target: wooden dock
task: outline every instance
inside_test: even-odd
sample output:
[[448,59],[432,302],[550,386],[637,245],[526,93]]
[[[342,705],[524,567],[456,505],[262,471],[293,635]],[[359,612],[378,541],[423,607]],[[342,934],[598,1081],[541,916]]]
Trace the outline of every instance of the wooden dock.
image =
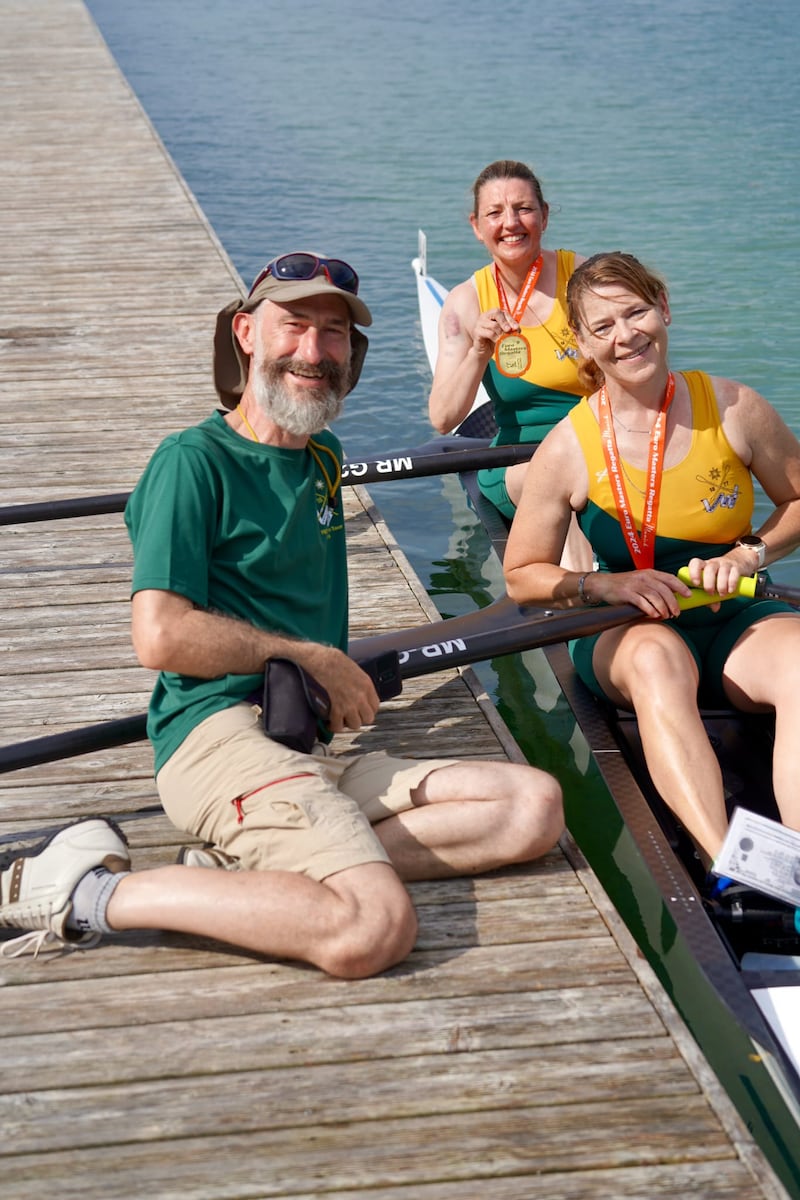
[[[309,968],[255,958],[219,944],[171,934],[124,935],[69,955],[0,960],[0,1192],[4,1200],[279,1197],[406,1200],[579,1200],[690,1196],[744,1200],[785,1195],[568,836],[540,863],[478,879],[414,885],[421,936],[408,962],[375,979],[353,983],[332,980]],[[0,504],[128,491],[163,435],[211,411],[210,352],[214,313],[241,287],[235,272],[114,63],[81,0],[0,0],[2,287],[0,291]],[[136,664],[128,638],[130,549],[120,515],[5,527],[0,532],[0,710],[3,745],[143,711],[153,678]],[[137,868],[171,862],[182,839],[158,810],[147,743],[135,743],[0,776],[0,851],[20,836],[88,814],[115,814],[127,832]],[[470,670],[415,679],[351,745],[383,745],[410,755],[520,756]],[[347,493],[354,637],[422,622],[436,614],[366,492]]]

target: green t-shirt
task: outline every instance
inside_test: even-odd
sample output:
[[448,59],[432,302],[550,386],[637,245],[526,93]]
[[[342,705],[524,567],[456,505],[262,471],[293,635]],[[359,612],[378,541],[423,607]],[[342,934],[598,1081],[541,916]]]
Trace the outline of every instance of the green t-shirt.
[[[133,593],[151,588],[182,594],[196,606],[239,618],[266,630],[347,648],[347,571],[341,487],[334,505],[328,506],[327,483],[311,451],[279,448],[254,442],[232,431],[219,411],[199,425],[167,437],[154,454],[128,502],[124,515],[134,550]],[[208,680],[161,671],[151,697],[147,730],[154,747],[156,773],[199,721],[247,697],[261,686],[261,675],[228,675]],[[323,430],[313,441],[330,448],[341,463],[341,446],[335,435]],[[318,452],[329,478],[335,475],[334,461],[326,452]]]

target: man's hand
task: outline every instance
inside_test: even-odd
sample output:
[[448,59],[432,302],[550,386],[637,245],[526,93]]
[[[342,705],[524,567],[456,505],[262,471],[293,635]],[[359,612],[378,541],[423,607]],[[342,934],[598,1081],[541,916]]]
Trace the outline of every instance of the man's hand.
[[373,723],[380,702],[371,678],[352,659],[336,648],[308,642],[289,643],[286,655],[300,663],[327,691],[331,699],[330,730],[336,734],[347,729],[356,730]]

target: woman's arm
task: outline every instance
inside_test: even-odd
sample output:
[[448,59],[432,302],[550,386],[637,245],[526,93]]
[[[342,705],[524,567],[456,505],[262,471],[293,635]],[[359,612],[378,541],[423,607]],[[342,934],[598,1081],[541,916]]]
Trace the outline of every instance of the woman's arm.
[[430,420],[436,429],[444,433],[453,429],[467,416],[474,402],[487,365],[493,355],[497,339],[504,334],[518,331],[520,326],[498,307],[481,313],[474,282],[470,279],[454,288],[446,297],[439,320],[437,361],[429,401]]
[[467,416],[474,401],[487,363],[493,350],[493,344],[476,349],[472,334],[473,325],[480,315],[477,293],[470,279],[453,289],[446,297],[439,319],[438,330],[438,352],[432,387],[429,398],[429,414],[431,422],[439,432],[446,433],[453,429]]
[[[800,443],[773,406],[754,389],[732,380],[716,378],[712,380],[725,434],[733,448],[751,472],[775,507],[760,527],[753,531],[766,545],[765,565],[769,565],[795,550],[800,544]],[[690,571],[693,581],[709,590],[717,590],[723,594],[734,591],[740,577],[753,574],[757,567],[755,551],[744,547],[735,547],[726,554],[705,560],[691,560]]]
[[559,565],[573,509],[582,506],[576,492],[575,480],[582,472],[585,481],[585,465],[574,434],[562,421],[544,440],[534,454],[526,471],[523,488],[504,556],[504,572],[509,596],[519,603],[570,605],[581,602],[578,595],[579,573],[567,571]]

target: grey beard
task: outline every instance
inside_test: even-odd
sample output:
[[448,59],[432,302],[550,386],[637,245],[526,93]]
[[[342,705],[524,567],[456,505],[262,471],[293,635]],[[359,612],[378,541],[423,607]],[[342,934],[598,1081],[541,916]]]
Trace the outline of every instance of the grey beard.
[[306,366],[302,361],[284,357],[261,365],[254,375],[253,388],[255,399],[262,411],[280,428],[296,436],[309,436],[320,431],[337,418],[342,410],[345,396],[349,388],[349,369],[327,361],[321,364],[328,386],[321,395],[298,400],[293,397],[282,380],[285,370],[292,367],[302,368]]

